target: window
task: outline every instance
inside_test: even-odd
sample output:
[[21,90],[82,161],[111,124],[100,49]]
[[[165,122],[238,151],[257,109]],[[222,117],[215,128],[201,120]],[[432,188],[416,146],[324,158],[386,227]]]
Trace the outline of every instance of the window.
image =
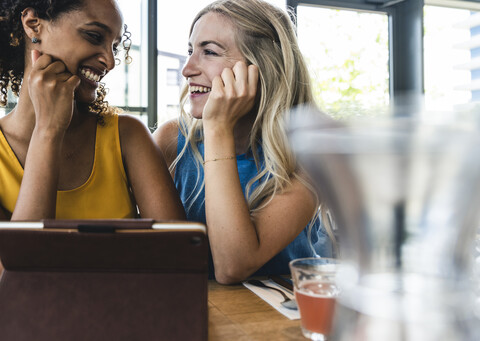
[[[210,0],[185,0],[181,1],[172,1],[167,4],[163,2],[158,2],[158,12],[157,23],[158,35],[157,46],[159,51],[158,60],[157,102],[158,106],[156,121],[160,124],[168,120],[178,116],[180,94],[183,83],[184,84],[181,72],[187,58],[188,45],[188,41],[190,26],[197,12],[211,2]],[[174,70],[180,76],[179,81],[171,82]]]
[[146,69],[144,62],[146,59],[146,44],[141,43],[145,40],[145,29],[142,25],[145,15],[143,9],[145,4],[145,0],[137,2],[126,0],[118,0],[122,12],[124,17],[124,22],[128,26],[128,30],[131,34],[131,47],[129,53],[132,59],[131,63],[127,64],[124,59],[124,53],[121,49],[118,58],[120,62],[103,80],[108,91],[106,99],[110,104],[121,108],[128,113],[139,115],[146,124],[147,120],[147,96]]
[[427,5],[424,11],[424,47],[425,81],[425,104],[427,110],[440,112],[449,111],[456,111],[467,109],[474,103],[480,101],[480,34],[480,13],[466,9],[442,7]]
[[13,94],[9,89],[8,94],[8,103],[6,107],[0,107],[0,117],[2,117],[12,110],[17,100],[17,97],[13,95]]
[[384,114],[389,102],[389,73],[388,18],[386,14],[374,13],[307,6],[302,5],[297,7],[298,35],[300,47],[307,61],[312,79],[313,88],[317,103],[324,111],[337,118],[345,118],[358,115]]
[[181,83],[181,77],[182,77],[178,69],[167,69],[167,75],[166,73],[167,79],[167,86],[179,86]]

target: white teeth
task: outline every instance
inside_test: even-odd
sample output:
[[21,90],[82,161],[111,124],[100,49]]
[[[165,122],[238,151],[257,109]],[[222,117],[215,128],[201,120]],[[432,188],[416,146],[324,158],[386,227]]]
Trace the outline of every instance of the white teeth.
[[92,81],[96,82],[100,81],[101,77],[100,75],[95,74],[92,70],[84,68],[82,68],[81,70],[80,68],[80,73],[86,78]]
[[206,93],[211,91],[211,88],[207,87],[197,86],[191,86],[189,87],[190,93],[193,93],[198,92],[202,93]]

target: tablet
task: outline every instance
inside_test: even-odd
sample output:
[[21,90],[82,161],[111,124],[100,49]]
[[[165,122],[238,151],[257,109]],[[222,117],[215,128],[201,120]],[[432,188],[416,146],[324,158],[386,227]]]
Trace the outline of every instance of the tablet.
[[0,258],[5,269],[0,280],[0,327],[2,339],[11,340],[180,340],[206,340],[208,321],[207,303],[208,265],[208,247],[205,226],[199,223],[177,221],[163,222],[141,219],[121,220],[49,220],[34,222],[0,222]]

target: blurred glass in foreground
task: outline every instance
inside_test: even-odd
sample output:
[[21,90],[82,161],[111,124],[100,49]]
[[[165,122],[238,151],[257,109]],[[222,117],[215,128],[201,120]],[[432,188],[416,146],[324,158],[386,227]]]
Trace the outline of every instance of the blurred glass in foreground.
[[338,228],[341,258],[346,267],[338,277],[342,294],[338,298],[332,340],[422,340],[480,340],[479,322],[475,314],[475,294],[471,273],[473,264],[472,250],[477,231],[480,205],[480,135],[472,123],[462,125],[452,120],[446,123],[432,120],[421,113],[415,102],[406,101],[393,109],[392,118],[379,120],[333,121],[310,107],[300,107],[293,113],[290,134],[291,143],[301,164],[311,176],[321,199],[327,204]]

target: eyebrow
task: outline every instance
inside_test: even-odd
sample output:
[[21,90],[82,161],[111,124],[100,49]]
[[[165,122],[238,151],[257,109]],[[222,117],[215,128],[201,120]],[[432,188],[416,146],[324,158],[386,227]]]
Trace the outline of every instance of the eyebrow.
[[96,26],[110,33],[112,32],[110,28],[106,25],[102,23],[95,21],[85,24],[88,26]]
[[[216,41],[210,40],[206,40],[208,41],[202,41],[199,45],[200,47],[204,47],[210,44],[212,44],[216,45],[221,48],[225,50],[226,50],[225,46],[224,46],[220,43]],[[189,45],[191,48],[192,44],[189,42],[188,46]]]

